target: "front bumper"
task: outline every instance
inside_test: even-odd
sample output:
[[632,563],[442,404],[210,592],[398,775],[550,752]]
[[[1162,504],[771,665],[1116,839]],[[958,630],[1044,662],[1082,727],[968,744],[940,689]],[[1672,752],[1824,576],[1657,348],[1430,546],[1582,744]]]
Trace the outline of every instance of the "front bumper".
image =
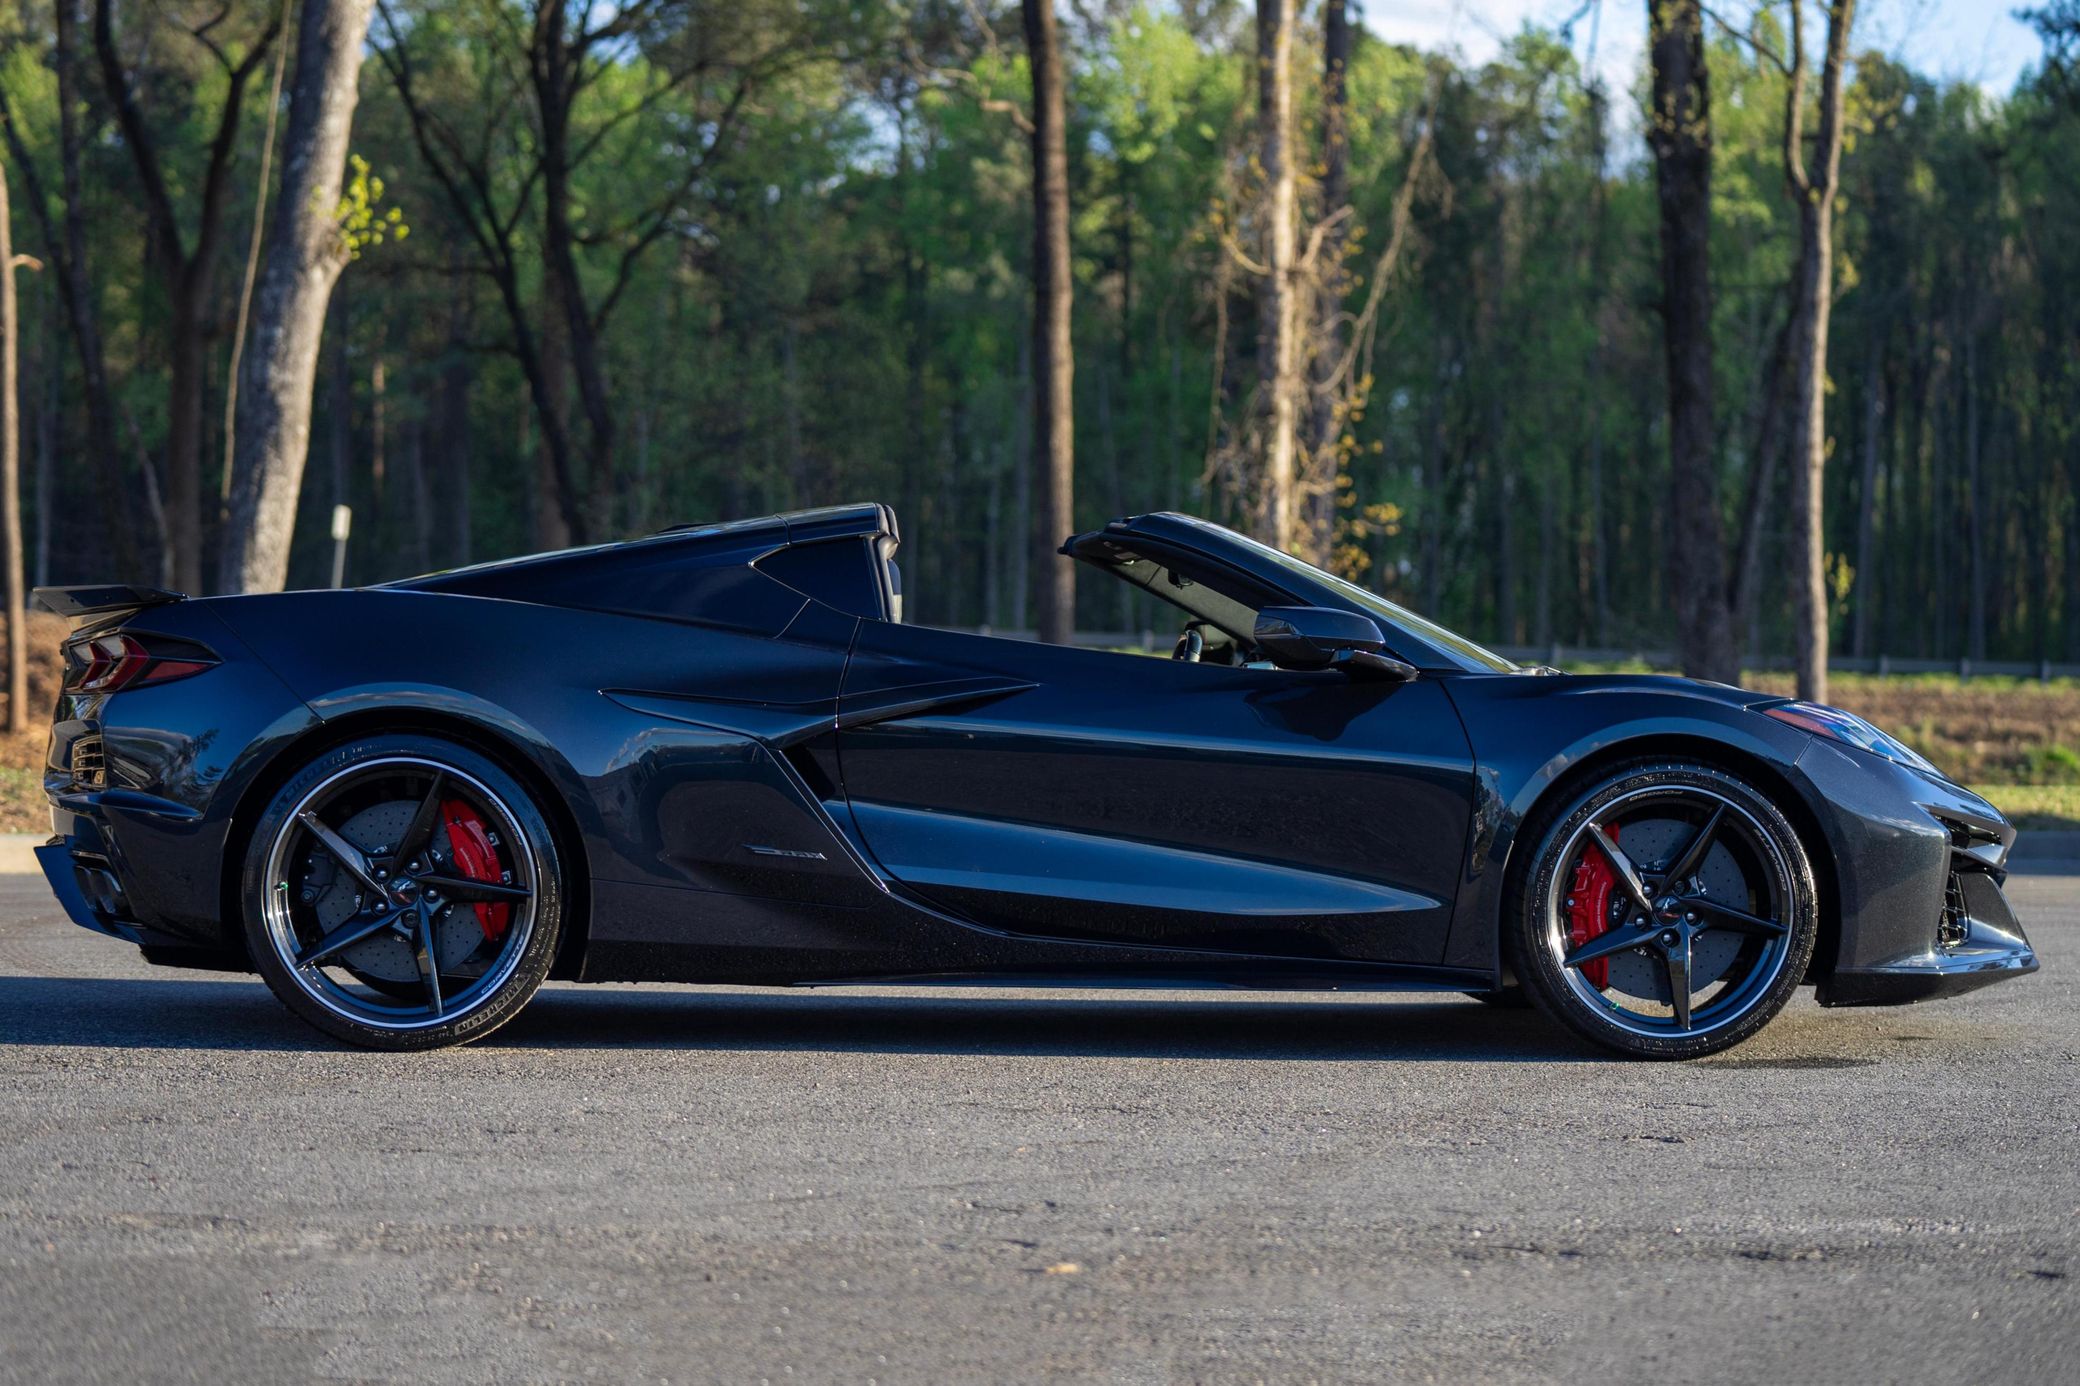
[[1830,1006],[1901,1004],[1953,995],[2038,970],[2038,960],[2002,890],[2015,831],[1991,804],[1961,788],[1863,753],[1844,750],[1815,740],[1797,762],[1819,795],[1815,806],[1836,849],[1833,865],[1841,916],[1835,958],[1817,977],[1816,1000]]
[[1837,971],[1817,990],[1820,1003],[1835,1006],[1900,1004],[1960,994],[2002,980],[2038,971],[2038,960],[2001,889],[1990,874],[1960,874],[1956,880],[1963,907],[1957,910],[1946,903],[1946,925],[1935,946],[1868,967]]

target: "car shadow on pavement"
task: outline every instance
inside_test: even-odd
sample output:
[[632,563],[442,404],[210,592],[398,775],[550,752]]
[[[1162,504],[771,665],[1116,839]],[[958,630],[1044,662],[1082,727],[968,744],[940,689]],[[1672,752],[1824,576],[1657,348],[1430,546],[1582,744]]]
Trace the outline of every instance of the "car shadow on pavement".
[[189,1050],[320,1050],[336,1046],[289,1014],[257,978],[176,976],[163,979],[89,978],[0,975],[0,1047],[38,1045]]
[[[1600,1057],[1533,1012],[1495,1009],[1455,995],[1292,999],[1177,999],[1127,991],[1094,993],[857,995],[801,991],[748,992],[552,986],[481,1047],[698,1049],[998,1056],[1489,1062],[1576,1061]],[[60,978],[0,975],[0,1046],[65,1046],[183,1050],[309,1051],[340,1048],[286,1011],[257,979],[182,977],[163,979]]]
[[1050,1057],[1502,1062],[1579,1060],[1598,1056],[1533,1011],[1500,1010],[1451,993],[1265,999],[1263,993],[1195,993],[1192,999],[1125,990],[992,995],[985,992],[853,995],[799,991],[698,993],[566,988],[545,993],[488,1043],[548,1047],[626,1047]]

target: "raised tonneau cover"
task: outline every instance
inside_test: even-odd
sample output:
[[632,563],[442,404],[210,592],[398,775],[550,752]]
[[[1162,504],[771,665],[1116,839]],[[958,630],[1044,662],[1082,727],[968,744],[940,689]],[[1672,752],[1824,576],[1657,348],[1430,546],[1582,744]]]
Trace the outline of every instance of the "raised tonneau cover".
[[185,595],[163,589],[125,584],[92,584],[86,585],[36,587],[32,599],[60,616],[73,618],[141,608],[185,600]]
[[829,539],[882,534],[897,538],[896,520],[890,506],[869,502],[787,512],[757,519],[708,524],[692,523],[668,527],[651,536],[700,534],[705,533],[743,535],[765,529],[774,529],[784,543],[793,544]]
[[733,627],[775,634],[786,627],[807,600],[803,595],[767,577],[754,565],[775,552],[804,544],[895,536],[895,516],[887,506],[871,503],[795,512],[721,524],[680,526],[636,539],[513,558],[382,584],[382,588],[491,598]]

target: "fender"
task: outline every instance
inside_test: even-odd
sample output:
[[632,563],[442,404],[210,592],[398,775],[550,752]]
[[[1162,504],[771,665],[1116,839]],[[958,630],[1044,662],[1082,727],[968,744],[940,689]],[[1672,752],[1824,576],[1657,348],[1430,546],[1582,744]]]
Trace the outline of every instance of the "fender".
[[[1814,793],[1795,768],[1805,737],[1791,728],[1748,710],[1767,696],[1719,685],[1653,675],[1519,675],[1466,675],[1443,680],[1472,741],[1476,766],[1476,803],[1462,886],[1447,942],[1446,965],[1485,968],[1501,982],[1500,932],[1503,900],[1518,832],[1550,788],[1587,763],[1622,756],[1629,745],[1651,755],[1657,745],[1688,741],[1725,749],[1771,766],[1810,804]],[[1535,716],[1517,704],[1536,698]]]

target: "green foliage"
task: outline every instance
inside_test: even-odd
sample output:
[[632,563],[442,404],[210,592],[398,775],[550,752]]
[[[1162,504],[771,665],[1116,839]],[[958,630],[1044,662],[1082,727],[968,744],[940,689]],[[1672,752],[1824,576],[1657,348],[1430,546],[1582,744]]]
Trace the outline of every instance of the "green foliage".
[[349,153],[347,172],[335,217],[339,224],[343,241],[352,259],[359,259],[364,249],[382,244],[387,239],[401,243],[410,234],[402,209],[396,206],[380,207],[385,189],[383,180],[372,172],[369,162],[358,153]]
[[[923,620],[1023,624],[1030,359],[1028,76],[1016,6],[960,0],[667,0],[598,57],[569,112],[569,139],[586,151],[566,190],[582,296],[601,313],[598,350],[616,427],[610,531],[868,497],[899,505],[911,610]],[[1491,642],[1644,649],[1670,646],[1665,437],[1656,188],[1638,139],[1641,91],[1594,88],[1568,40],[1532,26],[1481,65],[1443,61],[1360,33],[1350,66],[1350,300],[1367,295],[1419,129],[1434,125],[1434,161],[1416,186],[1409,242],[1384,295],[1365,408],[1350,417],[1344,562],[1370,584]],[[1899,655],[2080,659],[2080,239],[2080,105],[2059,68],[1998,100],[1860,53],[1850,96],[1828,405],[1827,541],[1838,645]],[[342,280],[322,374],[294,580],[324,581],[334,479],[358,513],[349,576],[360,581],[533,547],[544,494],[541,415],[515,361],[514,306],[549,351],[540,140],[522,49],[533,20],[523,0],[396,0],[375,23],[372,50],[406,40],[437,148],[475,160],[516,262],[512,305],[482,268],[486,223],[461,218],[425,161],[389,70],[372,56],[362,75],[355,162],[337,214],[360,262]],[[1078,525],[1150,507],[1233,514],[1206,461],[1255,379],[1256,312],[1245,284],[1224,292],[1217,216],[1240,216],[1256,90],[1247,8],[1142,2],[1064,9],[1074,258]],[[1713,24],[1715,396],[1729,540],[1744,525],[1796,239],[1782,168],[1783,73]],[[129,466],[164,449],[160,290],[147,274],[138,189],[88,61],[81,104],[88,254]],[[153,8],[124,9],[179,209],[189,217],[221,81],[206,51]],[[48,6],[24,6],[0,75],[54,215],[59,211]],[[24,390],[55,374],[54,455],[69,458],[84,432],[79,381],[55,293],[29,289]],[[86,469],[56,469],[50,581],[99,576]],[[1780,495],[1763,493],[1755,647],[1787,649]],[[1147,601],[1086,584],[1079,624],[1134,634],[1159,618]],[[1303,26],[1295,53],[1301,148],[1319,150],[1318,35]],[[235,293],[242,235],[223,246],[219,297]],[[253,189],[237,178],[226,226],[243,227]],[[237,169],[256,167],[259,90]],[[32,216],[18,205],[16,240],[38,253]],[[1321,215],[1311,156],[1302,199]]]

